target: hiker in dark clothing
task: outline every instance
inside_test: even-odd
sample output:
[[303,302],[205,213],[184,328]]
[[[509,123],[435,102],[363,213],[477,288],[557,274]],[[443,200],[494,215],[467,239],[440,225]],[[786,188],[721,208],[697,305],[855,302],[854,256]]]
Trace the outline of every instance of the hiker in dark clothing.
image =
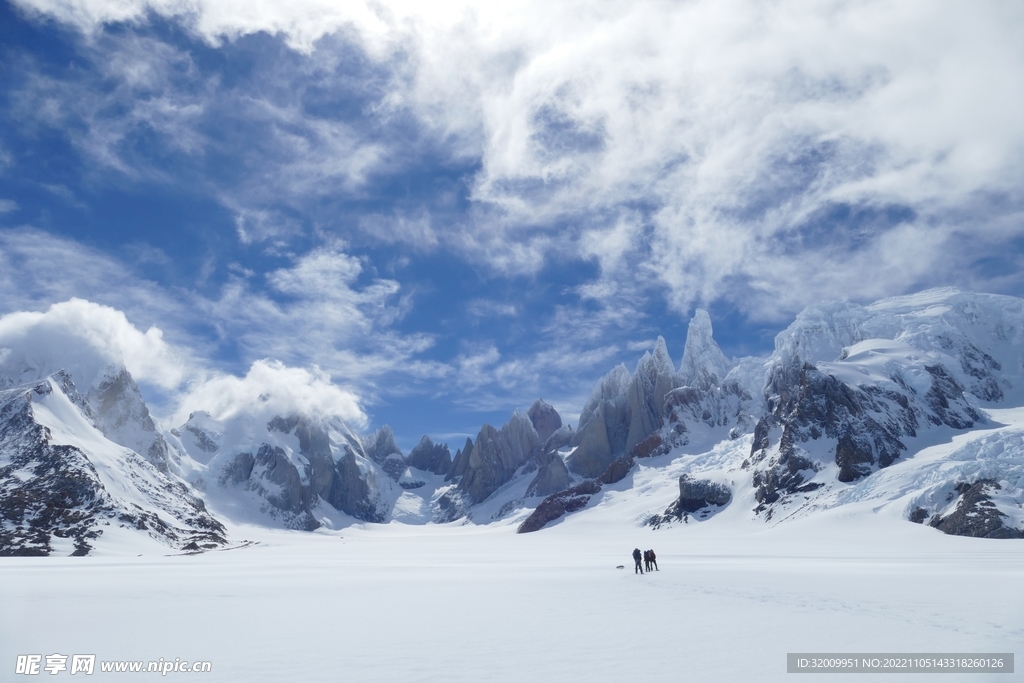
[[656,560],[656,555],[652,548],[651,550],[646,551],[649,557],[650,563],[648,570],[650,572],[650,566],[653,566],[655,570],[659,571]]
[[650,552],[649,550],[644,550],[643,555],[644,567],[647,572],[651,571],[651,567]]
[[641,551],[636,547],[632,553],[632,556],[635,562],[635,574],[638,573],[642,574],[644,573],[643,569],[641,565],[641,557],[642,559]]

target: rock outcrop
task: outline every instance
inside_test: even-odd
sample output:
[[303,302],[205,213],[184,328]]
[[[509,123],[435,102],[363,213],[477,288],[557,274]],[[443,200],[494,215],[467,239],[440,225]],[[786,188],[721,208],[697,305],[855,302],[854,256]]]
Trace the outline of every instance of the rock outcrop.
[[517,529],[517,533],[528,533],[536,531],[567,514],[581,509],[585,507],[593,495],[599,492],[602,486],[597,480],[586,480],[579,485],[545,498],[534,511]]
[[562,421],[560,416],[554,408],[541,399],[537,399],[528,410],[527,414],[537,433],[541,443],[545,443],[554,433],[562,427]]
[[468,437],[463,447],[457,451],[445,479],[446,481],[459,480],[465,473],[469,463],[469,457],[473,447],[473,441]]
[[164,437],[157,429],[136,383],[126,368],[120,368],[117,372],[103,378],[98,385],[87,394],[86,399],[96,426],[107,438],[140,454],[160,470],[166,472],[177,464],[177,455],[172,451]]
[[426,434],[417,445],[409,453],[406,460],[409,466],[428,472],[440,475],[447,474],[452,467],[452,459],[447,444],[434,444]]
[[570,471],[583,477],[597,477],[613,461],[624,453],[631,419],[629,408],[628,391],[631,378],[625,366],[619,365],[598,382],[580,416],[580,423],[571,443],[576,448],[566,463]]
[[629,426],[625,443],[625,452],[629,452],[639,443],[662,427],[664,423],[665,396],[676,387],[675,369],[670,358],[664,338],[659,336],[652,353],[647,353],[641,358],[631,379],[627,391]]
[[394,433],[389,425],[383,425],[380,429],[364,438],[363,443],[363,448],[366,456],[379,465],[384,472],[395,481],[399,479],[407,466],[406,460],[395,442]]
[[691,516],[696,520],[707,520],[718,510],[728,505],[732,499],[731,489],[724,485],[710,480],[694,479],[684,474],[679,477],[679,496],[662,514],[649,517],[645,523],[656,529],[665,524],[682,520],[687,522]]
[[[922,426],[941,425],[963,429],[983,419],[965,398],[962,387],[939,365],[924,365],[923,369],[931,379],[929,389],[922,394],[907,384],[898,368],[894,368],[890,382],[853,386],[797,358],[781,360],[771,371],[766,382],[765,396],[769,412],[757,422],[749,463],[755,465],[754,482],[758,503],[770,505],[783,496],[814,490],[806,483],[825,464],[810,456],[802,444],[823,439],[832,440],[833,461],[838,467],[837,481],[852,482],[895,462],[906,449],[903,438],[916,436]],[[770,431],[779,427],[781,431],[779,443],[772,445],[768,437]]]
[[499,431],[486,423],[482,428],[470,452],[465,472],[457,486],[472,504],[480,503],[501,486],[510,480],[515,473],[541,446],[540,438],[528,416],[517,411]]
[[929,522],[930,525],[948,534],[981,538],[1024,538],[1024,530],[1017,529],[1004,524],[1007,516],[998,509],[990,496],[1002,488],[999,483],[992,480],[980,480],[971,484],[964,482],[958,484],[954,491],[960,495],[954,511],[944,517],[937,515]]
[[557,453],[547,453],[539,457],[542,461],[539,467],[537,474],[530,484],[526,493],[527,497],[542,496],[547,496],[569,488],[570,476],[563,460]]

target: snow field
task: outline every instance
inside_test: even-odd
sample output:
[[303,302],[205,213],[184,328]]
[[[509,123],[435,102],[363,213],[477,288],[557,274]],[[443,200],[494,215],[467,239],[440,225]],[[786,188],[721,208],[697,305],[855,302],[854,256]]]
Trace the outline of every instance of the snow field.
[[[211,660],[214,666],[206,681],[589,681],[769,681],[785,679],[786,652],[1013,652],[1024,640],[1024,543],[949,537],[929,528],[848,509],[855,504],[771,528],[693,523],[655,532],[605,518],[617,511],[598,508],[538,533],[516,536],[513,525],[411,527],[395,524],[308,534],[247,527],[232,529],[232,537],[259,540],[259,545],[193,556],[7,558],[0,566],[0,666],[13,670],[16,654],[96,654],[98,660]],[[634,576],[629,555],[633,547],[655,547],[661,572]],[[872,675],[871,681],[905,680],[896,676]],[[956,681],[987,679],[957,674]]]

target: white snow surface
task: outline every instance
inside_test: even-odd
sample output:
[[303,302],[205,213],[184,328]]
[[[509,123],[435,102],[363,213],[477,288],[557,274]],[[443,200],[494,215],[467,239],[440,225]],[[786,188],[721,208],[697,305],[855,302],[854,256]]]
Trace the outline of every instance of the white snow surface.
[[[255,545],[200,555],[63,558],[6,558],[0,565],[0,663],[12,668],[17,654],[96,654],[98,660],[211,660],[207,681],[514,681],[535,680],[609,682],[644,680],[785,681],[786,652],[1018,652],[1024,639],[1024,547],[1022,543],[953,537],[890,517],[839,510],[780,526],[692,523],[658,531],[638,528],[628,512],[645,510],[658,496],[653,489],[649,499],[624,493],[539,534],[515,535],[513,525],[411,527],[396,523],[306,534],[238,526],[231,536],[257,541]],[[629,556],[633,547],[656,549],[660,571],[634,575]],[[1013,680],[1013,676],[959,676],[955,680]],[[872,675],[871,681],[903,681],[905,676]],[[92,680],[118,680],[120,675],[96,673]]]
[[[111,531],[90,557],[4,558],[0,567],[0,664],[12,666],[17,654],[96,653],[98,661],[210,660],[209,681],[493,681],[552,680],[607,682],[635,679],[641,670],[645,681],[784,681],[787,652],[1015,652],[1024,638],[1024,541],[954,537],[906,520],[906,511],[924,495],[943,496],[953,468],[965,476],[985,477],[986,467],[999,470],[1007,506],[1021,508],[1024,479],[1024,409],[989,409],[990,422],[975,431],[934,430],[916,454],[853,484],[838,484],[833,473],[820,474],[833,487],[807,507],[796,502],[767,523],[753,515],[754,500],[741,463],[750,448],[750,436],[705,448],[692,445],[642,462],[624,480],[604,488],[585,509],[533,534],[515,534],[528,508],[492,520],[501,495],[474,510],[474,521],[422,525],[424,504],[443,487],[437,476],[409,469],[402,479],[426,481],[425,487],[401,493],[390,524],[364,524],[334,513],[331,527],[311,533],[229,523],[230,548],[198,555],[156,554],[134,534]],[[692,520],[652,530],[641,523],[673,502],[681,472],[726,484],[737,494],[732,503],[705,521]],[[638,576],[631,571],[631,548],[655,548],[660,571]],[[61,425],[75,424],[58,397],[50,401]],[[956,680],[1015,680],[1007,676],[956,676]],[[905,676],[879,674],[871,681],[903,681]],[[120,674],[96,672],[95,680],[116,680]],[[75,441],[91,436],[85,423]]]

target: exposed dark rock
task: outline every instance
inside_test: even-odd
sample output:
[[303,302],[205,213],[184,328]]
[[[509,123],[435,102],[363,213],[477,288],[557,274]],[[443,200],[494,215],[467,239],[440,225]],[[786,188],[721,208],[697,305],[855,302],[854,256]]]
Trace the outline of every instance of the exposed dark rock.
[[437,503],[437,509],[434,516],[435,523],[446,523],[458,520],[466,516],[470,504],[462,492],[456,488],[452,488],[439,497]]
[[945,425],[958,429],[967,429],[984,418],[971,406],[964,400],[963,389],[942,365],[924,367],[932,377],[932,385],[925,397],[932,412],[931,421],[937,425]]
[[869,444],[865,444],[863,440],[847,431],[839,438],[835,451],[835,460],[840,469],[836,478],[842,482],[851,482],[869,474],[874,463],[874,455]]
[[706,520],[731,502],[732,494],[728,487],[708,480],[694,480],[683,474],[679,479],[680,496],[661,514],[650,516],[644,524],[658,530],[662,525],[680,521],[687,521],[691,516],[697,520]]
[[927,510],[918,507],[911,511],[909,517],[909,521],[915,523],[920,524],[927,520],[929,516]]
[[961,368],[970,378],[968,390],[980,399],[993,402],[1002,400],[1004,395],[995,373],[1002,369],[1001,364],[989,355],[970,342],[964,342],[958,346]]
[[485,423],[470,453],[464,474],[457,486],[473,505],[482,502],[501,486],[511,480],[516,471],[531,457],[539,453],[540,439],[529,418],[517,410],[500,431]]
[[300,419],[298,415],[292,415],[294,416],[286,417],[276,416],[269,421],[267,425],[268,431],[275,431],[286,434],[290,434],[295,429],[298,424]]
[[222,486],[228,484],[237,485],[248,480],[251,475],[255,462],[254,456],[250,453],[237,453],[232,459],[221,471],[219,481]]
[[962,429],[972,426],[982,417],[964,398],[963,389],[941,365],[926,366],[933,382],[925,396],[920,398],[896,373],[893,378],[901,390],[870,385],[854,387],[818,370],[815,366],[795,360],[775,366],[769,373],[765,391],[769,414],[761,418],[756,426],[749,463],[758,464],[768,456],[770,428],[774,425],[783,427],[778,452],[754,477],[757,501],[763,505],[775,503],[780,497],[799,492],[806,485],[808,475],[820,467],[802,454],[801,443],[824,438],[835,439],[835,461],[839,468],[838,481],[852,482],[895,462],[906,449],[902,438],[918,434],[920,414],[932,423]]
[[539,530],[549,523],[567,514],[581,509],[586,506],[592,496],[601,490],[601,483],[595,480],[587,480],[576,486],[545,498],[529,517],[518,527],[517,533],[528,533]]
[[436,474],[445,474],[451,469],[452,459],[447,444],[434,444],[426,434],[417,445],[410,452],[407,458],[408,465],[418,469]]
[[466,442],[462,449],[458,450],[447,475],[446,474],[445,481],[458,480],[463,476],[469,463],[469,458],[473,448],[473,443],[471,439],[467,438]]
[[631,470],[635,463],[635,458],[631,456],[619,458],[612,462],[601,475],[598,479],[602,484],[613,484],[625,478]]
[[154,513],[118,496],[121,491],[108,491],[86,452],[74,446],[53,444],[49,430],[36,422],[32,407],[33,401],[48,396],[54,391],[53,382],[87,417],[90,413],[69,378],[58,373],[53,379],[0,391],[0,476],[0,555],[49,555],[52,551],[52,538],[71,539],[76,556],[87,555],[107,524],[118,524],[140,530],[175,548],[196,538],[220,544],[225,543],[223,527],[184,484],[172,478],[133,451],[125,449],[119,474],[132,481],[139,493],[164,514],[169,522]]
[[213,453],[219,450],[219,445],[205,432],[196,426],[192,425],[186,424],[184,428],[194,435],[198,447],[204,452],[209,453]]
[[492,515],[491,520],[493,521],[505,518],[523,507],[523,501],[519,500],[511,500],[502,505],[502,506],[497,512]]
[[724,507],[730,503],[732,496],[731,490],[726,486],[707,480],[692,480],[685,474],[680,476],[679,481],[680,496],[677,502],[678,509],[683,512],[694,513],[704,507],[713,506]]
[[[376,491],[372,473],[364,471],[357,462],[357,453],[362,444],[353,436],[336,445],[344,454],[336,459],[326,427],[318,421],[299,416],[274,417],[268,424],[268,430],[294,434],[298,440],[300,453],[305,458],[293,462],[281,448],[264,443],[257,450],[257,454],[239,453],[220,470],[220,485],[243,485],[248,490],[254,491],[267,501],[266,512],[281,519],[289,528],[311,530],[321,526],[312,512],[318,501],[323,500],[338,510],[363,521],[382,522],[387,517]],[[398,457],[392,453],[385,456],[384,464]],[[379,453],[388,450],[386,435]]]
[[281,448],[265,444],[256,452],[254,466],[249,478],[251,491],[263,487],[254,480],[253,474],[274,484],[277,490],[265,492],[265,497],[278,508],[290,512],[301,514],[307,510],[310,502],[308,492],[303,486],[301,477],[298,471]]
[[628,455],[614,460],[597,479],[603,484],[611,484],[622,480],[628,475],[638,458],[647,458],[668,453],[671,449],[671,445],[664,440],[660,434],[656,433],[651,435],[636,445]]
[[389,425],[384,425],[374,433],[366,437],[363,442],[364,451],[367,457],[378,464],[387,475],[396,481],[400,478],[407,465],[404,457],[395,441],[393,432]]
[[947,534],[983,538],[1024,538],[1024,531],[1005,526],[1004,521],[1006,517],[996,506],[989,494],[1002,488],[997,482],[990,480],[980,480],[972,484],[962,483],[955,488],[961,497],[956,509],[944,518],[934,517],[929,524]]
[[326,496],[326,501],[337,509],[358,519],[379,523],[385,521],[386,515],[381,509],[359,467],[354,454],[350,449],[335,465],[336,475]]

